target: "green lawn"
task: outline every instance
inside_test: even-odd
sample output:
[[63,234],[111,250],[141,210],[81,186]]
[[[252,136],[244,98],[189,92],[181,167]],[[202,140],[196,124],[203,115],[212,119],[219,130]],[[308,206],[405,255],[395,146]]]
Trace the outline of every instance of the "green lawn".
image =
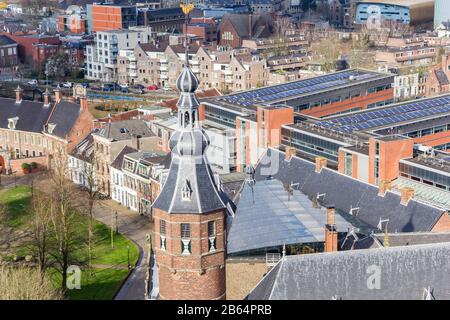
[[30,202],[31,197],[31,193],[29,187],[21,185],[8,189],[2,189],[0,192],[0,204],[6,205],[6,224],[13,228],[17,228],[22,226],[25,222],[28,213],[27,208]]
[[[137,246],[131,241],[119,234],[114,235],[114,249],[111,248],[111,232],[108,226],[96,221],[94,227],[94,243],[92,264],[94,265],[94,273],[91,277],[84,267],[82,267],[81,290],[68,290],[67,294],[69,299],[112,299],[118,289],[128,273],[128,245],[129,249],[130,264],[134,267],[139,256],[139,251]],[[0,190],[0,204],[6,205],[6,218],[3,222],[13,228],[22,229],[26,229],[27,223],[27,219],[30,214],[28,208],[31,198],[31,194],[28,186],[21,185],[13,188]],[[87,239],[88,231],[87,227],[88,223],[88,217],[79,213],[76,217],[77,221],[77,228],[76,233]],[[83,244],[73,253],[77,260],[87,262],[87,245]],[[56,285],[60,286],[61,276],[55,269],[51,269],[49,273]],[[29,249],[24,245],[17,250],[16,254],[23,257],[29,253]]]

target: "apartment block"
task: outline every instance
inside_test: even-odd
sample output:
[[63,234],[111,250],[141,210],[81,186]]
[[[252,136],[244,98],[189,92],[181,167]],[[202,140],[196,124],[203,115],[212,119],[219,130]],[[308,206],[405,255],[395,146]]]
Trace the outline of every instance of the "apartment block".
[[86,46],[86,73],[85,78],[88,79],[104,81],[117,81],[119,76],[118,71],[118,55],[120,50],[135,48],[138,44],[151,42],[152,36],[151,28],[141,28],[137,27],[126,30],[98,31],[95,36],[95,44]]

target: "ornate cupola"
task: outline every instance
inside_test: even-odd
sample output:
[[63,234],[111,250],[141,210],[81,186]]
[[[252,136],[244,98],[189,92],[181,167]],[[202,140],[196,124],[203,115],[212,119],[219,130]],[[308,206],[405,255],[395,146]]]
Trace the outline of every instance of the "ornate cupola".
[[[225,233],[226,227],[226,207],[216,184],[205,154],[209,141],[201,126],[198,113],[199,103],[195,95],[199,82],[189,65],[187,42],[186,36],[186,58],[184,67],[176,83],[181,95],[177,103],[178,128],[172,135],[169,143],[172,159],[168,175],[160,193],[153,205],[153,212],[155,231],[155,252],[159,281],[159,299],[225,299],[226,293],[225,271],[226,243]],[[187,17],[193,5],[180,5]]]

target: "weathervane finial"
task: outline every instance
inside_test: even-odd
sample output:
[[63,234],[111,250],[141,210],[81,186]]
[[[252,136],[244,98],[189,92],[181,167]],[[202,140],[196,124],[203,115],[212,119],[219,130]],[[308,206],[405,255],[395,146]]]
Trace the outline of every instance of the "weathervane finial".
[[187,30],[189,19],[189,14],[194,8],[194,7],[193,3],[180,3],[180,5],[179,5],[185,15],[185,61],[186,59],[185,64],[187,68],[189,66],[188,51],[188,35]]

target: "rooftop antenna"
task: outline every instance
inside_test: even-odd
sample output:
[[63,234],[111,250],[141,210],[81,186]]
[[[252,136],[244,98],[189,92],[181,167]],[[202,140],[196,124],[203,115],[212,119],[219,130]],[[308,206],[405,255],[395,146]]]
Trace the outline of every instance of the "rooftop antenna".
[[380,217],[380,220],[377,226],[377,227],[379,230],[383,230],[383,223],[385,223],[384,233],[384,237],[383,246],[385,247],[389,247],[390,245],[388,231],[387,227],[389,220],[390,219],[381,219]]

